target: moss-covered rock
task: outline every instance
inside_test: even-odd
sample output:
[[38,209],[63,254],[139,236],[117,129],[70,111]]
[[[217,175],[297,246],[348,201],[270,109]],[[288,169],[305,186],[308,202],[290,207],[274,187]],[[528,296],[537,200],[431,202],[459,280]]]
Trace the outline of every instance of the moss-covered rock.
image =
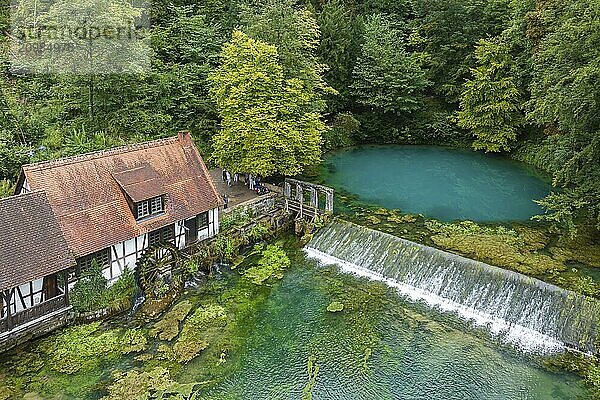
[[136,320],[140,322],[147,322],[155,320],[167,310],[180,296],[183,286],[181,280],[177,280],[177,283],[170,286],[164,286],[168,291],[159,298],[153,298],[151,297],[146,299],[139,308],[136,314]]
[[583,233],[576,238],[572,238],[565,236],[560,237],[558,241],[549,250],[556,259],[563,261],[573,261],[582,263],[593,267],[600,268],[600,239],[595,237],[589,233]]
[[97,322],[89,324],[76,326],[65,329],[59,333],[49,337],[41,342],[38,347],[38,351],[43,353],[49,367],[53,370],[67,374],[73,374],[80,371],[88,371],[96,368],[102,363],[111,359],[117,358],[121,353],[120,335],[118,331],[112,330],[101,332],[99,330],[100,323]]
[[550,241],[550,237],[547,231],[543,229],[538,229],[526,226],[519,226],[514,229],[522,239],[522,243],[523,243],[527,250],[534,251],[544,249],[548,245]]
[[282,279],[284,270],[290,266],[290,260],[283,249],[276,245],[267,245],[262,252],[262,257],[255,266],[249,268],[243,273],[245,277],[255,284],[257,285],[261,285],[268,281],[271,278]]
[[121,338],[122,348],[121,350],[123,354],[134,353],[140,352],[146,350],[148,343],[147,337],[143,331],[139,329],[128,329]]
[[366,217],[365,215],[365,220],[370,223],[374,225],[377,225],[381,223],[382,221],[381,219],[373,215],[367,215]]
[[0,400],[8,400],[14,398],[15,394],[11,388],[4,386],[0,386]]
[[139,371],[135,370],[124,373],[118,372],[113,375],[115,382],[108,387],[108,394],[101,399],[106,400],[118,400],[129,399],[133,400],[154,399],[175,399],[184,400],[192,398],[197,383],[180,384],[171,379],[170,373],[167,369],[158,367],[150,371]]
[[331,312],[333,313],[342,311],[344,308],[344,304],[340,302],[336,301],[332,301],[327,307],[327,311]]
[[181,334],[173,349],[179,362],[187,363],[197,356],[200,352],[208,347],[211,334],[211,330],[217,329],[226,325],[227,315],[224,307],[216,304],[209,304],[198,307],[195,311],[184,323]]
[[503,235],[474,235],[454,234],[452,235],[435,235],[430,238],[437,247],[459,253],[459,254],[485,262],[489,264],[501,267],[532,276],[540,276],[558,271],[563,271],[567,268],[564,264],[547,255],[529,251],[516,244],[514,238]]
[[183,321],[190,311],[193,305],[188,301],[183,301],[178,303],[157,322],[150,331],[150,336],[157,337],[162,340],[170,341],[176,337],[179,333],[179,324]]
[[544,361],[545,366],[552,370],[566,370],[577,374],[583,378],[590,391],[590,399],[596,400],[600,400],[600,363],[596,358],[587,356],[587,355],[575,353],[564,353],[553,357],[546,358]]

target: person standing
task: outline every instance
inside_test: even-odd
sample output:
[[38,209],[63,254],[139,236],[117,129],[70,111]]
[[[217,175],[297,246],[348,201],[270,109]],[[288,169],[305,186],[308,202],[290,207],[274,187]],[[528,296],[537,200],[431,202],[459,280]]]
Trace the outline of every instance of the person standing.
[[224,205],[224,209],[227,209],[228,207],[229,201],[229,197],[225,194],[223,195]]
[[232,184],[232,179],[231,175],[229,171],[225,171],[227,184],[230,188]]
[[225,183],[227,178],[227,172],[224,168],[222,171],[222,179],[223,183]]

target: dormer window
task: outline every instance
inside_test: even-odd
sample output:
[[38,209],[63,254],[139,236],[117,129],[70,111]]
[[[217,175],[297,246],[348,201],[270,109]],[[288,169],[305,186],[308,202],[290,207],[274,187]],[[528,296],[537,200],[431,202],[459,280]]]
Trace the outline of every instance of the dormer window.
[[163,204],[162,197],[157,197],[150,200],[150,213],[153,214],[162,213],[164,210]]
[[162,196],[158,196],[153,198],[136,203],[137,211],[137,220],[142,219],[151,216],[164,213],[164,202]]

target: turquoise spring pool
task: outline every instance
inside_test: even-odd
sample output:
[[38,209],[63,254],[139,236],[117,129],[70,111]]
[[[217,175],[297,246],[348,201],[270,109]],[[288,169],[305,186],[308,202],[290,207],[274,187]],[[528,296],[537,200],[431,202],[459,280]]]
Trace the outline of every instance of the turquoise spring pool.
[[330,153],[325,158],[321,179],[329,185],[357,196],[363,202],[391,209],[399,209],[404,212],[418,214],[446,221],[467,219],[479,222],[522,221],[529,220],[532,216],[543,213],[543,209],[533,201],[548,195],[552,187],[539,174],[522,164],[498,155],[480,153],[465,149],[457,149],[435,146],[362,146]]

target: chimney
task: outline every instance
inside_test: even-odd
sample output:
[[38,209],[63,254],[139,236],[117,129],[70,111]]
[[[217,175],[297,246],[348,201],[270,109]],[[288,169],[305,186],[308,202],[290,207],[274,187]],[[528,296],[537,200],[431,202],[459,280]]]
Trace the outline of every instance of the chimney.
[[192,142],[192,140],[190,131],[183,130],[178,132],[178,141],[183,144],[191,144]]

